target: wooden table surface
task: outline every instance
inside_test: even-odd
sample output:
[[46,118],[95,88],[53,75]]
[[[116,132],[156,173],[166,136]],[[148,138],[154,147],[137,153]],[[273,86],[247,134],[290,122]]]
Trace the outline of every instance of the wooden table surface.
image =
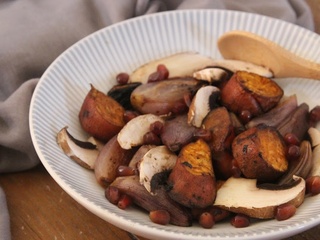
[[[0,175],[0,185],[6,193],[8,207],[11,218],[11,224],[12,240],[76,240],[138,240],[146,240],[146,238],[135,236],[108,223],[91,213],[71,198],[53,179],[42,165],[31,170],[23,172],[6,174]],[[314,240],[319,239],[320,233],[320,225],[298,235],[288,238],[292,240]]]

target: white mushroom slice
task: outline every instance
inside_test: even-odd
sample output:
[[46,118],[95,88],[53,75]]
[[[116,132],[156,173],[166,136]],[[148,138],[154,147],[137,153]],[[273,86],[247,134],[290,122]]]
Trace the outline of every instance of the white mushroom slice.
[[309,176],[320,176],[320,145],[318,145],[313,149],[312,154],[312,168]]
[[70,134],[67,130],[67,127],[65,127],[59,131],[57,135],[57,142],[58,144],[65,154],[77,163],[83,167],[88,169],[93,170],[95,162],[98,156],[99,152],[96,145],[93,144],[89,142],[83,142],[76,139],[72,136]]
[[258,74],[259,75],[270,78],[273,77],[273,74],[271,70],[265,67],[261,66],[248,62],[241,61],[239,60],[234,60],[224,59],[222,60],[215,60],[215,62],[213,66],[221,67],[229,70],[233,72],[240,71],[245,71]]
[[156,115],[152,114],[143,114],[145,115],[140,115],[136,117],[131,120],[122,128],[118,134],[117,139],[120,146],[124,149],[131,149],[132,147],[139,146],[144,144],[143,138],[146,133],[150,131],[150,125],[158,121],[164,124],[164,120],[160,117]]
[[92,137],[89,137],[87,141],[91,143],[96,146],[96,147],[100,152],[101,150],[105,144],[105,143],[102,142],[95,138],[96,137],[90,136]]
[[169,78],[182,77],[192,77],[193,73],[198,70],[202,69],[208,66],[212,66],[214,63],[214,59],[201,55],[197,53],[187,52],[179,53],[150,62],[136,69],[130,76],[130,82],[138,82],[147,83],[149,76],[157,70],[157,65],[161,64],[165,65],[169,72]]
[[312,127],[308,129],[308,133],[311,139],[311,143],[312,147],[314,147],[320,145],[320,131],[317,129]]
[[139,165],[144,155],[152,148],[156,147],[156,145],[142,145],[135,153],[134,155],[130,161],[128,165],[130,167],[135,168],[133,169],[138,168]]
[[193,98],[189,108],[188,115],[188,123],[196,127],[201,127],[203,120],[211,110],[213,105],[215,104],[217,99],[220,95],[220,91],[219,88],[212,86],[206,86],[199,89],[196,94]]
[[177,159],[177,155],[172,152],[165,146],[158,146],[149,150],[143,157],[140,163],[139,168],[139,175],[140,183],[152,194],[154,194],[155,190],[161,181],[161,177],[160,173],[165,175],[169,173],[167,172],[173,169]]
[[226,78],[228,74],[224,69],[214,67],[210,67],[194,72],[193,74],[193,78],[200,80],[206,81],[210,83],[217,82],[222,80]]
[[309,128],[308,133],[311,139],[313,149],[312,152],[312,170],[311,168],[310,176],[320,176],[320,132],[318,129],[314,128]]
[[274,218],[275,211],[278,205],[290,202],[297,207],[301,205],[304,200],[305,192],[305,180],[302,178],[294,176],[295,184],[288,188],[284,189],[280,188],[276,189],[264,189],[258,188],[256,179],[235,178],[231,177],[221,186],[217,192],[217,196],[214,205],[231,211],[237,213],[241,213],[251,217],[265,219]]

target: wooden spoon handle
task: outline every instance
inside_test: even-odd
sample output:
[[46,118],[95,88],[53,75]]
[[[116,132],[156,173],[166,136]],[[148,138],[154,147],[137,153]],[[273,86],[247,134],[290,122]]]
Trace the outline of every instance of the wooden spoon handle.
[[218,40],[218,47],[220,52],[224,58],[245,61],[270,68],[275,77],[300,77],[316,79],[320,79],[320,64],[306,59],[292,53],[273,42],[250,32],[242,31],[232,31],[224,34]]

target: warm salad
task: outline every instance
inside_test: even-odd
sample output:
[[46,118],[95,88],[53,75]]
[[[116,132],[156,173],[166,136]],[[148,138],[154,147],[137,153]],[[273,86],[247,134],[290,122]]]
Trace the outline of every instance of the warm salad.
[[191,226],[195,221],[205,228],[210,228],[219,221],[230,221],[236,228],[249,226],[251,218],[284,220],[293,216],[306,197],[320,193],[320,132],[316,127],[320,119],[320,105],[310,109],[307,103],[298,103],[296,95],[285,96],[283,90],[272,78],[272,72],[267,68],[241,61],[227,60],[217,60],[195,53],[180,53],[148,63],[129,74],[120,72],[116,77],[117,83],[106,93],[92,85],[79,111],[79,120],[82,127],[92,138],[82,141],[73,138],[65,126],[57,135],[58,144],[69,157],[84,167],[93,171],[99,184],[104,188],[107,200],[123,209],[135,204],[148,212],[151,220],[159,224],[172,224],[180,226]]

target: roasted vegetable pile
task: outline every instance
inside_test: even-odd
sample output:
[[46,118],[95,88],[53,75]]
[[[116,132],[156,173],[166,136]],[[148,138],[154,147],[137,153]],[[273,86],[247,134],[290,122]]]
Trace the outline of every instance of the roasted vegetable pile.
[[285,96],[283,90],[272,78],[272,72],[266,68],[249,63],[230,60],[216,60],[193,53],[181,53],[143,65],[131,74],[120,73],[116,76],[117,84],[106,93],[92,85],[79,111],[79,120],[83,130],[93,137],[88,140],[80,141],[72,137],[66,126],[57,134],[57,141],[62,150],[72,159],[84,167],[94,171],[97,181],[105,190],[105,196],[112,203],[123,209],[135,204],[146,210],[149,214],[151,221],[160,224],[172,224],[180,226],[191,226],[195,221],[205,228],[211,228],[216,222],[229,220],[236,228],[249,226],[251,218],[284,220],[293,216],[306,197],[320,193],[320,133],[316,126],[320,119],[320,106],[310,109],[307,103],[298,103],[296,95]]

